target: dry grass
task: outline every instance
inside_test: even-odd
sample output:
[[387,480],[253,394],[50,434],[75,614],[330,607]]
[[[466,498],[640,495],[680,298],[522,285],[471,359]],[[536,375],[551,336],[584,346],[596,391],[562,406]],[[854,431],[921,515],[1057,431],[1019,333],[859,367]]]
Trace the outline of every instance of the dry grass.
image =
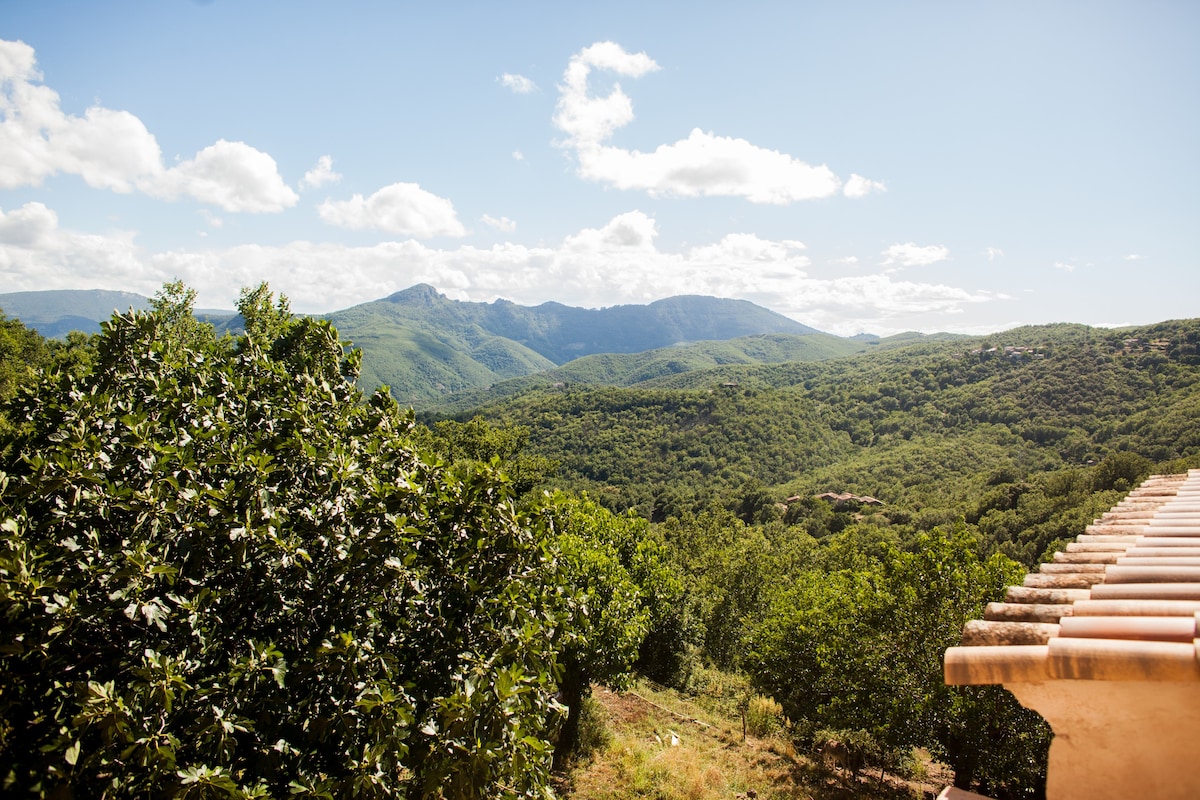
[[705,707],[713,704],[693,702],[674,692],[639,683],[631,692],[615,693],[597,686],[594,695],[610,736],[608,744],[571,770],[560,793],[570,800],[631,800],[636,797],[657,800],[729,800],[733,798],[758,798],[762,800],[846,800],[850,798],[877,798],[889,800],[932,798],[940,785],[889,780],[880,785],[875,774],[854,780],[796,753],[786,736],[743,737],[741,720]]

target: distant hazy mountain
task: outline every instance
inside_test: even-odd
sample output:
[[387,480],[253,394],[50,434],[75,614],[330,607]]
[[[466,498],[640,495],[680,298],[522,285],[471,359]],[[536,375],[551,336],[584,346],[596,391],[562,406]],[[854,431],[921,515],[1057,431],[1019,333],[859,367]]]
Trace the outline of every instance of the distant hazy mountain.
[[91,334],[98,331],[100,321],[109,319],[114,311],[143,310],[150,307],[149,299],[135,293],[99,290],[49,290],[0,294],[0,309],[10,318],[20,319],[23,324],[36,330],[47,338],[61,338],[74,329]]
[[[627,385],[657,375],[725,363],[742,363],[830,357],[861,349],[861,343],[838,339],[747,301],[698,296],[673,297],[644,305],[624,305],[601,309],[584,309],[551,302],[531,308],[503,300],[485,304],[450,300],[428,285],[417,285],[389,297],[327,314],[343,336],[365,352],[361,383],[368,391],[386,383],[400,402],[425,407],[462,391],[482,389],[506,380],[541,373],[585,356],[661,352],[634,359],[586,360],[554,379]],[[149,308],[149,299],[136,294],[95,290],[0,293],[0,309],[50,337],[63,336],[70,330],[94,331],[116,310]],[[197,312],[223,329],[238,323],[238,318],[219,312]],[[715,343],[767,335],[778,336],[725,347]]]

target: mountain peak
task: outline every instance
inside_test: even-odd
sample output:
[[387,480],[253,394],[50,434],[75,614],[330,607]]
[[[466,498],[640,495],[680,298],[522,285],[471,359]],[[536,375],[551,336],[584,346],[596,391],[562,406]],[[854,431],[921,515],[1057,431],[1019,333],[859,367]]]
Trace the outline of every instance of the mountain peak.
[[431,306],[447,299],[434,287],[427,284],[417,284],[408,288],[395,293],[384,299],[388,302],[411,306]]

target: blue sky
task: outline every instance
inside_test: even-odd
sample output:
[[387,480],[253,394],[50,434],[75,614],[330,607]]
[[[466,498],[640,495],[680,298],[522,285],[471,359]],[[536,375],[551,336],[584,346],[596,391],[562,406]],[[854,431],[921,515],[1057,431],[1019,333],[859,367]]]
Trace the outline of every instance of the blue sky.
[[988,331],[1039,323],[1135,324],[1200,315],[1200,8],[1195,2],[744,2],[483,3],[147,1],[110,3],[0,0],[0,292],[58,288],[120,289],[149,295],[175,277],[198,289],[201,307],[231,308],[240,288],[266,280],[303,312],[336,311],[425,281],[453,298],[600,307],[690,293],[745,298],[829,332]]

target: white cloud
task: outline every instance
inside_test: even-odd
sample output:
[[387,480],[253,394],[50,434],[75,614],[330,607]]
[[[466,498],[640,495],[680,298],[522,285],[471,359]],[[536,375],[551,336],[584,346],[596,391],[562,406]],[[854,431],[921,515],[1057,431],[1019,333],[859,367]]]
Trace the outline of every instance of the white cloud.
[[859,263],[859,259],[854,255],[831,259],[828,263],[841,266],[854,266]]
[[525,160],[524,154],[519,150],[515,150],[511,153],[514,160],[521,161]]
[[396,183],[382,188],[367,198],[357,193],[345,201],[327,200],[318,207],[319,216],[327,223],[354,230],[373,229],[421,238],[440,236],[462,237],[466,232],[464,226],[458,221],[452,202],[422,189],[416,183]]
[[173,278],[164,275],[145,259],[133,242],[133,233],[116,232],[105,235],[85,234],[59,228],[56,212],[37,202],[32,202],[7,213],[0,209],[0,275],[9,291],[58,289],[105,288],[136,292],[151,296],[163,283]]
[[332,167],[332,158],[328,155],[321,155],[312,169],[308,170],[303,177],[300,183],[301,189],[316,188],[331,183],[335,183],[341,180],[342,175],[334,171]]
[[40,185],[43,179],[61,172],[79,175],[92,187],[127,193],[133,191],[135,178],[162,169],[160,152],[157,142],[136,117],[127,112],[91,107],[82,117],[66,115],[60,110],[58,93],[41,84],[41,74],[37,69],[34,49],[23,42],[0,41],[0,153],[0,189]]
[[619,258],[632,253],[650,252],[654,250],[654,240],[657,235],[657,225],[653,219],[640,211],[631,211],[616,216],[603,227],[598,229],[586,228],[564,240],[563,250],[572,253],[609,254]]
[[1129,254],[1124,257],[1125,260],[1131,261],[1142,260],[1146,258],[1146,255],[1136,254]]
[[166,170],[157,140],[133,113],[93,106],[80,117],[63,113],[58,93],[42,84],[33,48],[20,41],[0,41],[0,175],[0,189],[40,185],[45,178],[61,173],[79,175],[90,187],[124,193],[139,190],[156,197],[172,198],[183,195],[233,211],[277,211],[295,204],[298,198],[281,180],[273,158],[241,142],[220,141],[198,152],[195,159]]
[[610,94],[602,98],[591,97],[588,93],[588,77],[593,68],[607,69],[621,75],[635,78],[660,68],[646,53],[630,54],[614,42],[600,42],[587,47],[572,57],[564,74],[564,84],[559,86],[560,96],[554,118],[555,125],[570,137],[569,142],[579,147],[595,146],[612,135],[616,130],[632,121],[634,117],[631,101],[617,83]]
[[871,180],[857,174],[852,173],[850,178],[846,182],[843,192],[846,197],[855,199],[860,198],[877,193],[882,193],[887,191],[886,185],[882,182]]
[[997,247],[990,246],[986,248],[985,252],[989,261],[993,261],[1004,256],[1003,250]]
[[[806,199],[829,197],[843,187],[840,180],[826,165],[814,166],[783,153],[754,145],[748,141],[693,129],[686,139],[661,145],[649,153],[607,145],[614,132],[634,120],[632,101],[617,83],[605,97],[589,95],[589,76],[593,69],[609,70],[621,76],[636,78],[659,69],[658,64],[645,53],[630,54],[615,42],[600,42],[583,49],[571,58],[563,77],[553,124],[568,137],[560,144],[574,153],[580,177],[628,190],[644,190],[653,195],[696,196],[738,196],[756,203],[784,204]],[[884,190],[883,184],[855,175],[847,186],[849,197]]]
[[1076,269],[1075,265],[1065,262],[1057,261],[1053,264],[1055,268],[1069,273],[1074,271]]
[[[620,214],[599,227],[582,229],[556,245],[533,247],[507,242],[488,247],[433,248],[414,240],[384,242],[366,247],[298,241],[280,246],[247,245],[224,249],[144,253],[127,233],[91,236],[60,229],[52,211],[39,204],[0,214],[0,274],[9,290],[68,288],[111,288],[151,295],[164,283],[177,277],[198,290],[200,307],[232,308],[238,289],[265,280],[291,299],[293,308],[301,312],[326,312],[372,300],[419,282],[430,283],[456,299],[489,301],[501,296],[529,306],[550,300],[586,307],[645,302],[672,295],[697,294],[747,299],[829,332],[849,335],[866,329],[881,334],[932,325],[944,330],[969,307],[1004,299],[1001,295],[936,284],[894,280],[888,273],[819,280],[808,275],[809,258],[801,241],[764,239],[749,233],[730,234],[715,242],[668,253],[657,246],[657,223],[640,210]],[[337,281],[329,281],[331,269],[337,270]]]
[[211,228],[219,228],[223,227],[224,223],[223,219],[214,215],[206,209],[200,209],[200,215]]
[[538,89],[537,85],[530,79],[519,74],[504,73],[496,79],[507,88],[518,94],[530,94]]
[[694,129],[687,139],[668,145],[661,145],[650,153],[599,146],[578,149],[579,171],[583,177],[610,184],[619,189],[647,190],[652,196],[741,196],[754,203],[785,204],[800,200],[827,197],[835,193],[840,185],[836,176],[825,166],[814,167],[780,152],[757,147],[746,140],[717,136]]
[[480,219],[488,226],[500,231],[507,232],[515,231],[517,226],[515,221],[503,216],[497,218],[485,213]]
[[885,257],[883,264],[888,265],[897,264],[904,267],[915,266],[924,266],[946,260],[949,256],[949,251],[947,247],[940,245],[919,246],[912,242],[901,244],[896,244],[889,247],[882,252]]
[[222,208],[231,212],[277,212],[296,204],[298,196],[280,177],[273,157],[241,142],[230,142],[222,139],[198,152],[194,159],[185,161],[161,174],[139,181],[139,187],[149,194],[169,199],[184,195]]
[[49,235],[57,228],[58,221],[57,214],[40,202],[30,202],[19,208],[7,213],[0,209],[0,244],[16,245],[22,247],[32,247],[48,240]]

